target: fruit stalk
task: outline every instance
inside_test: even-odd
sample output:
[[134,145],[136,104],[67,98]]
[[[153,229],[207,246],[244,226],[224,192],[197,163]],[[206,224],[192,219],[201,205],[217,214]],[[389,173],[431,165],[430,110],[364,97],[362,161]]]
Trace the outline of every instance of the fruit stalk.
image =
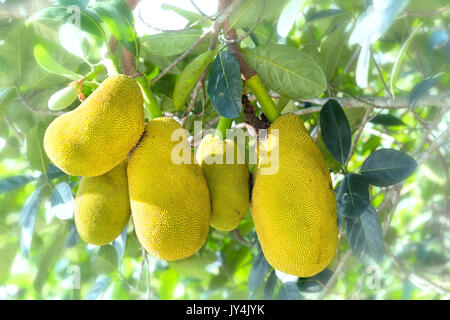
[[[227,38],[230,42],[227,44],[229,49],[234,55],[238,61],[244,80],[248,87],[255,96],[260,104],[263,111],[267,119],[272,123],[281,114],[269,96],[257,73],[247,65],[241,53],[237,39],[237,33],[235,29],[228,30],[228,18],[224,22],[223,27],[224,33],[227,34]],[[221,8],[227,8],[230,4],[230,0],[220,0],[220,4]]]
[[271,122],[275,121],[280,115],[278,108],[277,108],[267,92],[259,76],[260,75],[255,74],[250,78],[246,81],[246,85],[256,97],[267,119]]
[[142,75],[139,76],[134,79],[138,82],[138,83],[141,89],[143,97],[144,97],[144,104],[146,107],[149,113],[150,119],[151,120],[155,118],[162,117],[163,115],[153,94],[149,86],[147,79]]
[[218,124],[216,128],[215,136],[225,139],[226,137],[226,130],[231,128],[231,127],[233,120],[234,119],[229,119],[221,116]]

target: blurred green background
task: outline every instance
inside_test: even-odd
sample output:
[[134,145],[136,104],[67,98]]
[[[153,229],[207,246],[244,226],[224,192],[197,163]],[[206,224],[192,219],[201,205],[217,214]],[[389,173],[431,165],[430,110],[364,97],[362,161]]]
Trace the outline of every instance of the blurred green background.
[[[47,109],[48,98],[73,80],[60,69],[39,63],[36,58],[36,46],[41,44],[60,66],[84,76],[104,56],[105,46],[100,39],[56,21],[37,21],[26,27],[23,22],[40,9],[51,6],[51,1],[0,1],[0,299],[247,299],[251,298],[360,299],[448,299],[450,287],[450,259],[449,160],[449,67],[450,55],[448,2],[436,0],[411,0],[398,12],[386,11],[382,19],[392,20],[387,30],[381,30],[388,22],[374,20],[373,29],[360,27],[365,38],[378,30],[382,35],[371,44],[373,56],[367,64],[367,87],[357,83],[360,46],[348,43],[349,35],[377,1],[334,1],[328,0],[280,1],[279,11],[263,17],[251,36],[243,41],[242,46],[252,47],[259,41],[286,43],[315,57],[325,69],[328,61],[336,64],[328,78],[330,89],[323,97],[333,96],[353,99],[359,96],[389,98],[383,81],[397,99],[408,96],[414,86],[430,76],[437,80],[428,92],[443,97],[438,105],[418,105],[413,108],[375,109],[381,115],[366,124],[348,167],[356,172],[366,157],[377,148],[393,148],[410,154],[420,163],[414,174],[401,184],[387,188],[372,187],[372,203],[380,216],[386,248],[383,258],[376,263],[364,263],[354,256],[344,234],[339,252],[327,271],[313,279],[298,279],[274,272],[262,258],[249,211],[236,232],[221,232],[211,229],[207,243],[198,253],[188,259],[168,263],[144,254],[131,225],[110,245],[100,247],[89,245],[79,239],[72,218],[73,200],[58,201],[58,186],[69,186],[75,195],[79,178],[65,175],[51,165],[39,171],[39,141],[46,126],[54,117]],[[158,25],[170,19],[163,15],[180,16],[174,23],[174,28],[200,20],[197,31],[212,24],[194,9],[190,1],[160,1],[167,6],[154,13],[148,13],[150,4],[141,1],[134,13],[137,31],[141,39],[140,69],[150,80],[193,43],[159,42],[148,35],[159,32],[147,25],[170,29],[170,25]],[[177,76],[187,63],[207,49],[206,41],[152,88],[163,111],[168,115],[176,114],[171,101],[171,93]],[[186,120],[186,129],[195,120],[210,121],[216,117],[213,109],[199,101],[194,108],[194,115]],[[354,133],[360,127],[366,108],[345,109]],[[318,112],[302,116],[312,133],[318,125]],[[306,104],[290,100],[283,112],[302,110]],[[335,282],[322,290],[337,266],[339,274]],[[341,24],[342,36],[324,44]],[[139,17],[139,9],[142,17],[160,16],[159,20],[143,23]],[[196,1],[205,11],[212,10],[208,1]],[[327,61],[322,61],[326,45],[332,50]],[[93,80],[94,86],[107,74],[103,71]],[[334,170],[333,177],[334,187],[342,176]],[[88,95],[93,87],[83,86],[83,92]],[[245,26],[238,32],[242,34],[250,28]],[[69,108],[74,108],[80,103],[77,99]],[[330,168],[336,165],[328,155]],[[282,11],[284,5],[290,5],[292,9]]]

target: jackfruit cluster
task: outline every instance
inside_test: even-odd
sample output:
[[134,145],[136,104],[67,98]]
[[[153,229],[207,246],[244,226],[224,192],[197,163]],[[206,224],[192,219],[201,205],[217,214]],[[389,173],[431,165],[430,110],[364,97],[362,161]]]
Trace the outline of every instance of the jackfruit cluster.
[[[237,228],[247,211],[250,200],[249,171],[243,155],[234,141],[211,135],[203,137],[195,156],[188,141],[186,132],[178,122],[168,117],[155,118],[145,125],[141,90],[135,80],[125,75],[116,75],[108,78],[76,109],[57,118],[48,127],[44,139],[45,151],[54,164],[68,174],[82,177],[75,200],[75,223],[80,237],[86,242],[97,245],[104,245],[114,240],[126,228],[131,216],[137,237],[143,248],[155,257],[170,261],[184,259],[193,255],[205,244],[210,226],[221,231],[229,231]],[[337,223],[336,204],[329,172],[322,154],[304,126],[300,118],[293,114],[286,114],[279,117],[270,127],[266,140],[262,142],[258,155],[251,200],[251,213],[262,250],[269,264],[280,271],[297,276],[307,277],[320,273],[330,262],[337,247]],[[278,171],[265,175],[262,170],[272,167],[276,150],[278,154]],[[67,91],[67,101],[52,107],[60,108],[73,98],[73,92]]]

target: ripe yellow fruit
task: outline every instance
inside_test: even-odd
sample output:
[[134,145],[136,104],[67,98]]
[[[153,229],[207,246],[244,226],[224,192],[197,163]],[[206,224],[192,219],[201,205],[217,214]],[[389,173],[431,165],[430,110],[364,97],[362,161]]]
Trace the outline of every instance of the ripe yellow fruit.
[[131,212],[128,189],[126,166],[126,161],[109,172],[100,176],[92,177],[82,177],[75,201],[75,219],[76,227],[81,238],[88,243],[96,245],[104,245],[109,243],[117,238],[123,230],[130,218]]
[[223,140],[220,138],[209,134],[202,139],[198,148],[196,156],[197,161],[200,165],[207,182],[211,200],[211,226],[219,230],[228,231],[235,229],[239,224],[244,216],[248,207],[249,201],[249,172],[243,156],[234,141],[227,139]]
[[[329,171],[320,150],[309,134],[300,118],[293,114],[285,114],[276,119],[269,129],[268,136],[261,146],[252,197],[252,214],[257,234],[264,254],[268,262],[277,270],[300,277],[310,277],[320,272],[331,262],[337,247],[337,214],[336,203]],[[279,150],[279,167],[277,173],[270,175],[262,175],[260,170],[271,166],[270,158],[275,156],[277,146]],[[278,129],[279,138],[277,139],[274,129]]]
[[125,75],[116,75],[108,78],[76,109],[60,116],[53,121],[47,129],[44,138],[44,148],[48,156],[56,166],[68,174],[76,176],[96,176],[106,173],[121,163],[130,151],[137,143],[144,129],[143,98],[139,87],[134,79]]
[[[210,200],[207,185],[200,167],[194,163],[193,154],[190,148],[185,131],[174,119],[164,117],[154,119],[147,124],[143,138],[130,157],[128,168],[128,176],[132,215],[137,236],[142,246],[152,255],[164,260],[174,260],[186,258],[199,250],[205,242],[209,230],[210,218]],[[179,155],[180,148],[186,152],[185,156],[190,163],[174,161],[172,155]],[[172,133],[180,133],[181,140],[172,141]]]

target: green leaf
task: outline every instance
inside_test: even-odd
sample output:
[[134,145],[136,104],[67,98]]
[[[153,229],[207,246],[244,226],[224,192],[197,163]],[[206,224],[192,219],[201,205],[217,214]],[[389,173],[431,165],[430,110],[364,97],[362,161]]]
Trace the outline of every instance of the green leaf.
[[341,211],[343,215],[347,217],[354,218],[359,217],[367,208],[370,202],[369,191],[369,187],[368,183],[364,177],[358,174],[351,173],[346,176],[342,182],[339,192],[338,206],[340,206],[339,210]]
[[274,91],[279,93],[292,99],[298,99],[316,97],[326,90],[327,86],[327,82],[326,77],[320,66],[308,55],[295,48],[286,45],[270,44],[269,45],[259,46],[252,49],[243,49],[242,51],[244,58],[248,65],[258,73],[265,85]]
[[19,175],[0,180],[0,194],[8,192],[20,187],[32,181],[36,178],[30,175]]
[[356,70],[356,84],[361,88],[367,88],[368,84],[369,69],[370,61],[370,45],[369,43],[365,43],[361,48],[358,58]]
[[20,248],[22,253],[24,257],[28,258],[32,239],[33,235],[36,218],[37,213],[40,207],[40,204],[43,198],[44,185],[39,185],[35,190],[28,198],[25,203],[22,209],[20,216],[19,224],[21,228]]
[[443,74],[444,73],[438,73],[438,74],[426,78],[419,83],[414,86],[409,95],[408,101],[411,109],[414,108],[415,105],[420,98],[426,94],[427,94],[428,90],[436,84],[441,78]]
[[394,64],[392,68],[390,79],[390,84],[389,82],[391,92],[393,93],[394,92],[394,88],[400,69],[400,67],[406,52],[407,52],[409,45],[414,36],[421,26],[422,26],[423,22],[421,22],[411,33],[406,40],[402,46],[396,57]]
[[396,126],[405,126],[406,124],[400,119],[392,115],[388,114],[380,114],[378,115],[369,122],[371,122],[375,124],[380,124],[387,127]]
[[9,244],[6,244],[0,248],[0,261],[3,261],[0,265],[0,284],[6,284],[5,282],[7,281],[9,276],[14,259],[17,253],[17,247],[18,247],[16,243],[12,244],[7,243]]
[[45,134],[46,128],[43,122],[39,122],[36,126],[31,129],[27,136],[27,159],[33,169],[38,170],[47,175],[47,168],[50,162],[50,161],[45,152],[43,144],[43,139]]
[[[77,10],[73,10],[73,3],[69,4],[65,4],[52,6],[43,9],[34,14],[29,18],[27,19],[26,24],[27,26],[31,24],[36,21],[55,21],[61,23],[73,22],[77,23],[78,22],[76,18],[78,13]],[[101,21],[96,14],[92,13],[83,6],[77,5],[79,9],[80,17],[80,29],[106,41],[107,40],[106,35],[101,25]]]
[[380,149],[369,155],[369,156],[363,163],[361,167],[360,174],[365,177],[370,184],[381,187],[384,187],[396,184],[409,177],[415,170],[417,166],[417,162],[409,155],[400,151],[392,149]]
[[311,22],[317,20],[328,18],[340,15],[345,15],[346,13],[345,11],[338,9],[328,9],[324,10],[308,13],[305,17],[306,22]]
[[177,7],[173,5],[167,4],[165,4],[165,3],[161,5],[161,9],[173,11],[186,19],[191,23],[200,20],[202,20],[204,17],[200,14],[187,10]]
[[108,245],[101,246],[100,250],[94,258],[91,264],[91,267],[94,272],[98,274],[109,274],[117,271],[118,261],[116,250],[113,246],[108,244]]
[[12,88],[6,88],[0,91],[0,122],[6,114],[10,105],[17,95],[17,91]]
[[324,287],[333,274],[333,273],[334,272],[329,269],[324,269],[324,270],[314,276],[307,278],[299,278],[297,285],[300,291],[309,293],[313,293],[322,291]]
[[78,242],[79,237],[78,234],[75,223],[72,223],[69,233],[65,241],[65,247],[67,248],[71,248],[75,246]]
[[294,0],[290,0],[283,8],[277,23],[277,32],[279,36],[284,37],[288,35],[294,24],[297,16],[299,12],[303,6],[305,1]]
[[95,300],[100,299],[109,286],[111,281],[111,277],[106,277],[101,275],[97,277],[95,282],[90,289],[86,296],[86,300]]
[[264,293],[264,300],[271,300],[273,299],[274,291],[276,285],[278,281],[278,278],[275,272],[275,270],[273,270],[270,274],[265,286]]
[[280,300],[299,300],[303,298],[300,294],[299,289],[297,286],[296,282],[285,282],[287,283],[282,283],[278,290],[278,294],[277,299]]
[[138,56],[140,47],[139,39],[134,30],[134,20],[133,15],[128,5],[123,0],[109,0],[102,2],[91,2],[87,8],[94,13],[105,23],[109,30],[116,39],[135,56]]
[[351,130],[346,116],[340,104],[335,99],[330,99],[322,106],[320,113],[320,123],[321,133],[324,142],[327,148],[335,159],[342,165],[344,165],[349,155],[351,144]]
[[396,17],[403,9],[405,7],[409,0],[384,0],[383,4],[368,7],[365,13],[361,14],[351,35],[349,40],[349,44],[352,45],[357,43],[363,46],[374,42],[380,38],[390,28]]
[[68,86],[62,89],[61,89],[56,92],[49,98],[48,103],[48,108],[51,110],[58,111],[66,108],[72,104],[76,99],[78,95],[78,92],[76,88],[72,86]]
[[234,119],[240,115],[242,107],[242,83],[239,64],[237,60],[233,54],[227,51],[221,51],[216,57],[211,66],[208,82],[207,92],[210,98],[212,105],[219,115],[230,119]]
[[34,289],[38,292],[40,292],[48,277],[52,271],[53,267],[57,261],[57,259],[61,256],[64,249],[66,234],[66,229],[60,228],[57,234],[52,240],[50,245],[44,253],[39,256],[38,271],[34,279],[33,283]]
[[261,0],[244,0],[234,9],[229,18],[229,29],[238,28],[253,27],[258,20],[263,21],[274,22],[280,15],[283,8],[288,0],[279,0],[275,1]]
[[178,274],[175,270],[171,269],[169,269],[162,272],[159,277],[160,287],[159,293],[159,297],[163,300],[171,300],[173,297],[174,292],[176,287],[178,283]]
[[73,217],[74,207],[74,199],[70,185],[66,182],[62,182],[57,184],[53,190],[50,202],[50,217],[56,216],[58,219],[63,220],[71,219]]
[[121,262],[126,248],[127,234],[127,226],[125,226],[124,229],[118,237],[114,240],[112,244],[114,247],[116,251],[119,263]]
[[176,110],[180,111],[186,99],[194,88],[196,83],[200,77],[203,71],[205,70],[216,54],[216,50],[205,52],[196,58],[186,66],[176,81],[173,93],[173,104]]
[[346,33],[346,24],[342,24],[335,29],[332,33],[328,35],[324,42],[322,43],[320,53],[324,62],[324,70],[328,80],[330,81],[333,77],[339,60],[345,46],[347,34]]
[[370,257],[379,262],[383,255],[384,249],[383,244],[383,234],[378,214],[371,204],[369,205],[365,211],[359,217],[351,219],[351,218],[345,220],[345,223],[347,238],[353,252],[362,262],[368,262],[368,258]]
[[32,54],[33,37],[34,37],[32,30],[26,28],[23,24],[23,20],[18,20],[4,26],[0,26],[0,41],[3,43],[0,46],[0,57],[2,61],[0,64],[0,88],[7,87],[13,87],[19,84],[29,83],[30,74],[32,74],[35,69],[40,69],[34,61]]
[[63,76],[72,80],[77,80],[83,77],[82,76],[64,67],[55,61],[51,56],[46,46],[45,42],[36,39],[36,43],[34,47],[34,56],[39,65],[45,70],[49,72],[57,74]]
[[254,257],[251,268],[248,281],[248,287],[250,292],[254,292],[264,280],[267,274],[271,269],[271,267],[264,256],[262,250],[259,250],[258,254]]
[[197,41],[202,34],[202,30],[187,30],[182,32],[170,33],[161,33],[150,35],[143,36],[141,39],[143,48],[150,54],[155,55],[168,56],[166,57],[175,56],[184,53],[188,49]]

